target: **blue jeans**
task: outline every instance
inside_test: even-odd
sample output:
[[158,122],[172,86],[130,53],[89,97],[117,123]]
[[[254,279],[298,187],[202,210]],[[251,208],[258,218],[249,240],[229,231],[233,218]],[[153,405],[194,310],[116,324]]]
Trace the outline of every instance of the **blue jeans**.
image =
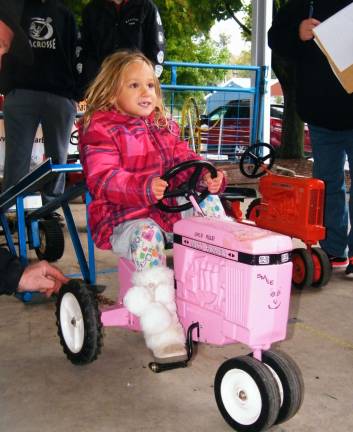
[[351,227],[349,230],[349,221],[352,228],[353,222],[353,187],[350,188],[349,207],[347,206],[346,197],[345,175],[344,170],[346,159],[348,160],[350,176],[352,179],[353,167],[353,130],[335,131],[309,125],[313,156],[314,160],[313,171],[313,177],[321,179],[325,182],[325,199],[324,222],[326,229],[326,238],[320,242],[321,247],[329,254],[339,257],[343,257],[347,255],[347,247],[348,249],[348,256],[353,256],[353,233]]

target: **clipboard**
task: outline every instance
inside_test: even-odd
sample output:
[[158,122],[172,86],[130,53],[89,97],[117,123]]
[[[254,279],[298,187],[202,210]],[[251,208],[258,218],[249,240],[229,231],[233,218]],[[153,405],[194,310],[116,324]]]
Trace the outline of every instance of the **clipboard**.
[[323,53],[326,57],[335,75],[348,94],[353,93],[353,34],[352,30],[353,26],[353,3],[352,3],[333,15],[313,29],[314,36],[314,40]]

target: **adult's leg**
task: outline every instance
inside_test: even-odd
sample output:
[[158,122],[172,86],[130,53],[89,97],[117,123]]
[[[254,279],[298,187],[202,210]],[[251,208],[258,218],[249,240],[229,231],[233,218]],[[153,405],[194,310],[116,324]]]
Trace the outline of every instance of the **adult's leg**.
[[39,113],[39,108],[41,105],[41,98],[37,91],[26,90],[17,89],[12,91],[5,97],[4,106],[5,152],[3,190],[7,189],[18,182],[21,178],[29,172],[33,144],[38,125],[40,120]]
[[329,254],[338,257],[342,257],[346,256],[348,229],[348,208],[346,202],[346,192],[344,171],[344,167],[346,158],[345,143],[345,133],[338,131],[334,131],[316,127],[309,125],[313,156],[314,160],[313,171],[313,176],[322,180],[325,182],[325,195],[324,224],[326,228],[326,238],[320,242],[322,248]]
[[351,183],[349,194],[349,217],[350,225],[348,237],[348,256],[353,258],[353,189],[352,185],[353,177],[353,130],[349,130],[344,132],[346,137],[345,140],[346,144],[345,146],[348,162],[349,168],[349,172]]
[[[52,158],[52,162],[56,164],[65,164],[67,160],[67,156],[71,132],[77,111],[75,102],[67,98],[44,92],[45,102],[42,107],[41,118],[44,139],[45,155]],[[44,203],[54,199],[59,196],[64,192],[65,184],[65,173],[62,173],[54,180],[44,186],[42,195]]]

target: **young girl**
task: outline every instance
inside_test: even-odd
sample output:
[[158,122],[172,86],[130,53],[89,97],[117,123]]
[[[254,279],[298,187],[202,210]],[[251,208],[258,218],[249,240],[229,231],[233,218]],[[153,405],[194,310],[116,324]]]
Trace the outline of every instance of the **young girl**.
[[[140,317],[140,322],[147,344],[158,361],[175,361],[186,357],[184,333],[176,314],[174,281],[173,272],[166,267],[164,237],[173,230],[173,224],[181,218],[179,213],[165,213],[153,205],[161,199],[168,184],[159,176],[180,162],[201,158],[188,148],[187,143],[179,139],[179,129],[175,122],[166,118],[163,108],[161,90],[151,62],[140,53],[118,52],[105,59],[99,74],[87,91],[87,110],[80,125],[79,140],[80,156],[86,180],[92,199],[89,209],[89,222],[95,244],[101,249],[111,249],[121,256],[132,260],[136,267],[133,284],[124,299],[124,304],[130,312]],[[208,172],[203,180],[212,194],[217,193],[223,184],[223,174],[220,170],[213,180]],[[217,196],[210,195],[207,202],[216,205],[206,206],[206,211],[222,212]],[[189,173],[185,172],[178,177],[187,179]]]

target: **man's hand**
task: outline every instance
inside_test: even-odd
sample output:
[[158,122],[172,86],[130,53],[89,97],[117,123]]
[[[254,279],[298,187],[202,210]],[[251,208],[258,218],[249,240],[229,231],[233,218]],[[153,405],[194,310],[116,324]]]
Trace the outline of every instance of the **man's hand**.
[[158,200],[162,199],[164,195],[164,193],[168,185],[168,183],[160,178],[161,177],[157,177],[152,179],[151,188],[153,193]]
[[44,293],[48,297],[57,292],[61,287],[61,286],[69,281],[58,268],[50,264],[46,261],[41,261],[37,263],[29,265],[24,271],[19,282],[18,292],[29,291],[38,291]]
[[213,178],[211,178],[211,174],[207,173],[204,177],[204,182],[206,183],[208,190],[211,194],[214,194],[218,192],[222,184],[223,179],[224,175],[223,171],[217,171],[217,177]]
[[0,70],[1,68],[1,62],[2,56],[8,52],[10,48],[14,35],[13,31],[2,21],[0,19]]
[[313,30],[316,26],[320,24],[320,21],[317,20],[313,18],[309,18],[304,20],[300,23],[299,30],[299,37],[303,42],[308,41],[314,38]]

